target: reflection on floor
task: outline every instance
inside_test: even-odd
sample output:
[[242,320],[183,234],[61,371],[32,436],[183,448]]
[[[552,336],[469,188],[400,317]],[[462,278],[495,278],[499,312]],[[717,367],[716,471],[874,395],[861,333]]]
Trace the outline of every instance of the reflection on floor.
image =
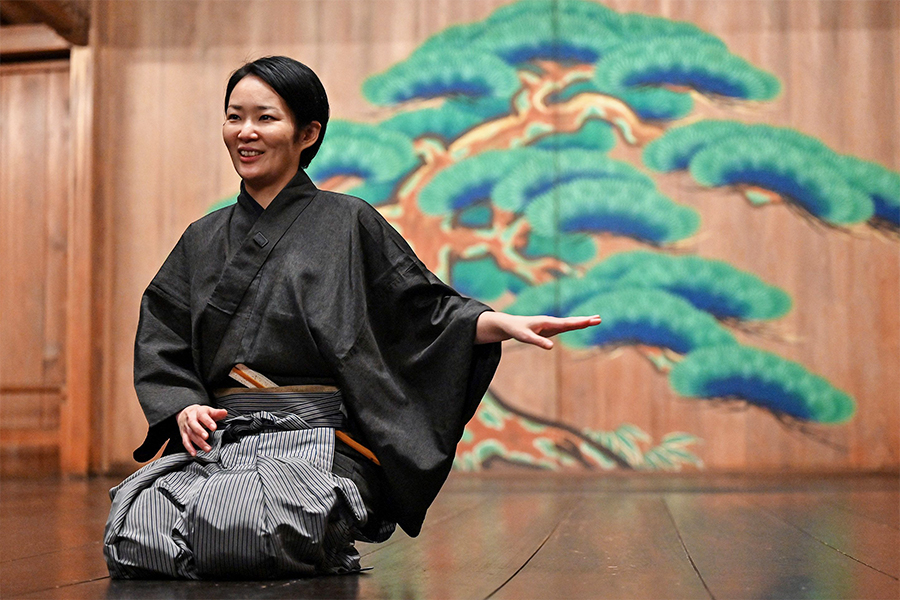
[[900,598],[900,478],[896,476],[758,477],[714,475],[540,476],[530,475],[487,477],[454,475],[430,512],[421,536],[413,540],[400,532],[383,545],[362,545],[363,564],[375,569],[359,575],[261,582],[110,581],[102,557],[100,539],[109,504],[106,491],[116,481],[103,478],[80,480],[4,480],[0,489],[0,598],[408,598],[413,599],[638,598]]

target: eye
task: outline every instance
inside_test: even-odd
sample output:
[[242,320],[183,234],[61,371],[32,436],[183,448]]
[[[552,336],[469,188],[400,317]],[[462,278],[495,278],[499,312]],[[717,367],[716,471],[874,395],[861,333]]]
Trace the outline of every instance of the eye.
[[229,121],[236,121],[240,119],[239,115],[232,113],[227,115],[226,120]]
[[265,114],[260,116],[260,120],[274,120],[274,117],[270,115]]

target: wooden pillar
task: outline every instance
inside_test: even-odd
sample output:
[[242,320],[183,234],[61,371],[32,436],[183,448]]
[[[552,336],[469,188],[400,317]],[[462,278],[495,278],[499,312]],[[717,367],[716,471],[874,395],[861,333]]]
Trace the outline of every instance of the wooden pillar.
[[94,55],[91,47],[73,47],[70,56],[70,148],[68,220],[69,224],[67,281],[69,290],[66,307],[66,393],[61,409],[60,454],[61,473],[86,475],[90,467],[92,409],[94,379],[92,375],[93,340],[92,293],[94,280],[93,273],[93,214],[93,97]]

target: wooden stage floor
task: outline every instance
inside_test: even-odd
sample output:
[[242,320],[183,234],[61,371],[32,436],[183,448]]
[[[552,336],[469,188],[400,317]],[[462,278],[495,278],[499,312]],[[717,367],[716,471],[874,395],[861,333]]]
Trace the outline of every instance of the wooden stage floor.
[[374,569],[359,575],[261,582],[110,581],[103,561],[100,541],[109,503],[106,490],[117,481],[105,478],[81,480],[4,480],[0,486],[0,588],[1,598],[198,598],[248,598],[561,599],[644,598],[735,599],[768,598],[867,599],[900,597],[900,479],[896,476],[762,478],[714,475],[668,475],[534,476],[529,474],[496,478],[454,475],[430,512],[421,536],[412,540],[400,532],[383,545],[362,545],[363,564]]

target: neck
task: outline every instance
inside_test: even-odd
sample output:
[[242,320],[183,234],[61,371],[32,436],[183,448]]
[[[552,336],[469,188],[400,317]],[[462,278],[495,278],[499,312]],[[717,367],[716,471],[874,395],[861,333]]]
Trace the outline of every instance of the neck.
[[245,182],[245,188],[248,194],[261,206],[266,209],[278,193],[283,189],[284,185],[278,186],[274,186],[256,187],[249,183]]
[[244,180],[244,185],[247,192],[257,203],[265,209],[269,206],[274,199],[287,185],[297,173],[290,173],[280,178],[275,182],[260,184]]

